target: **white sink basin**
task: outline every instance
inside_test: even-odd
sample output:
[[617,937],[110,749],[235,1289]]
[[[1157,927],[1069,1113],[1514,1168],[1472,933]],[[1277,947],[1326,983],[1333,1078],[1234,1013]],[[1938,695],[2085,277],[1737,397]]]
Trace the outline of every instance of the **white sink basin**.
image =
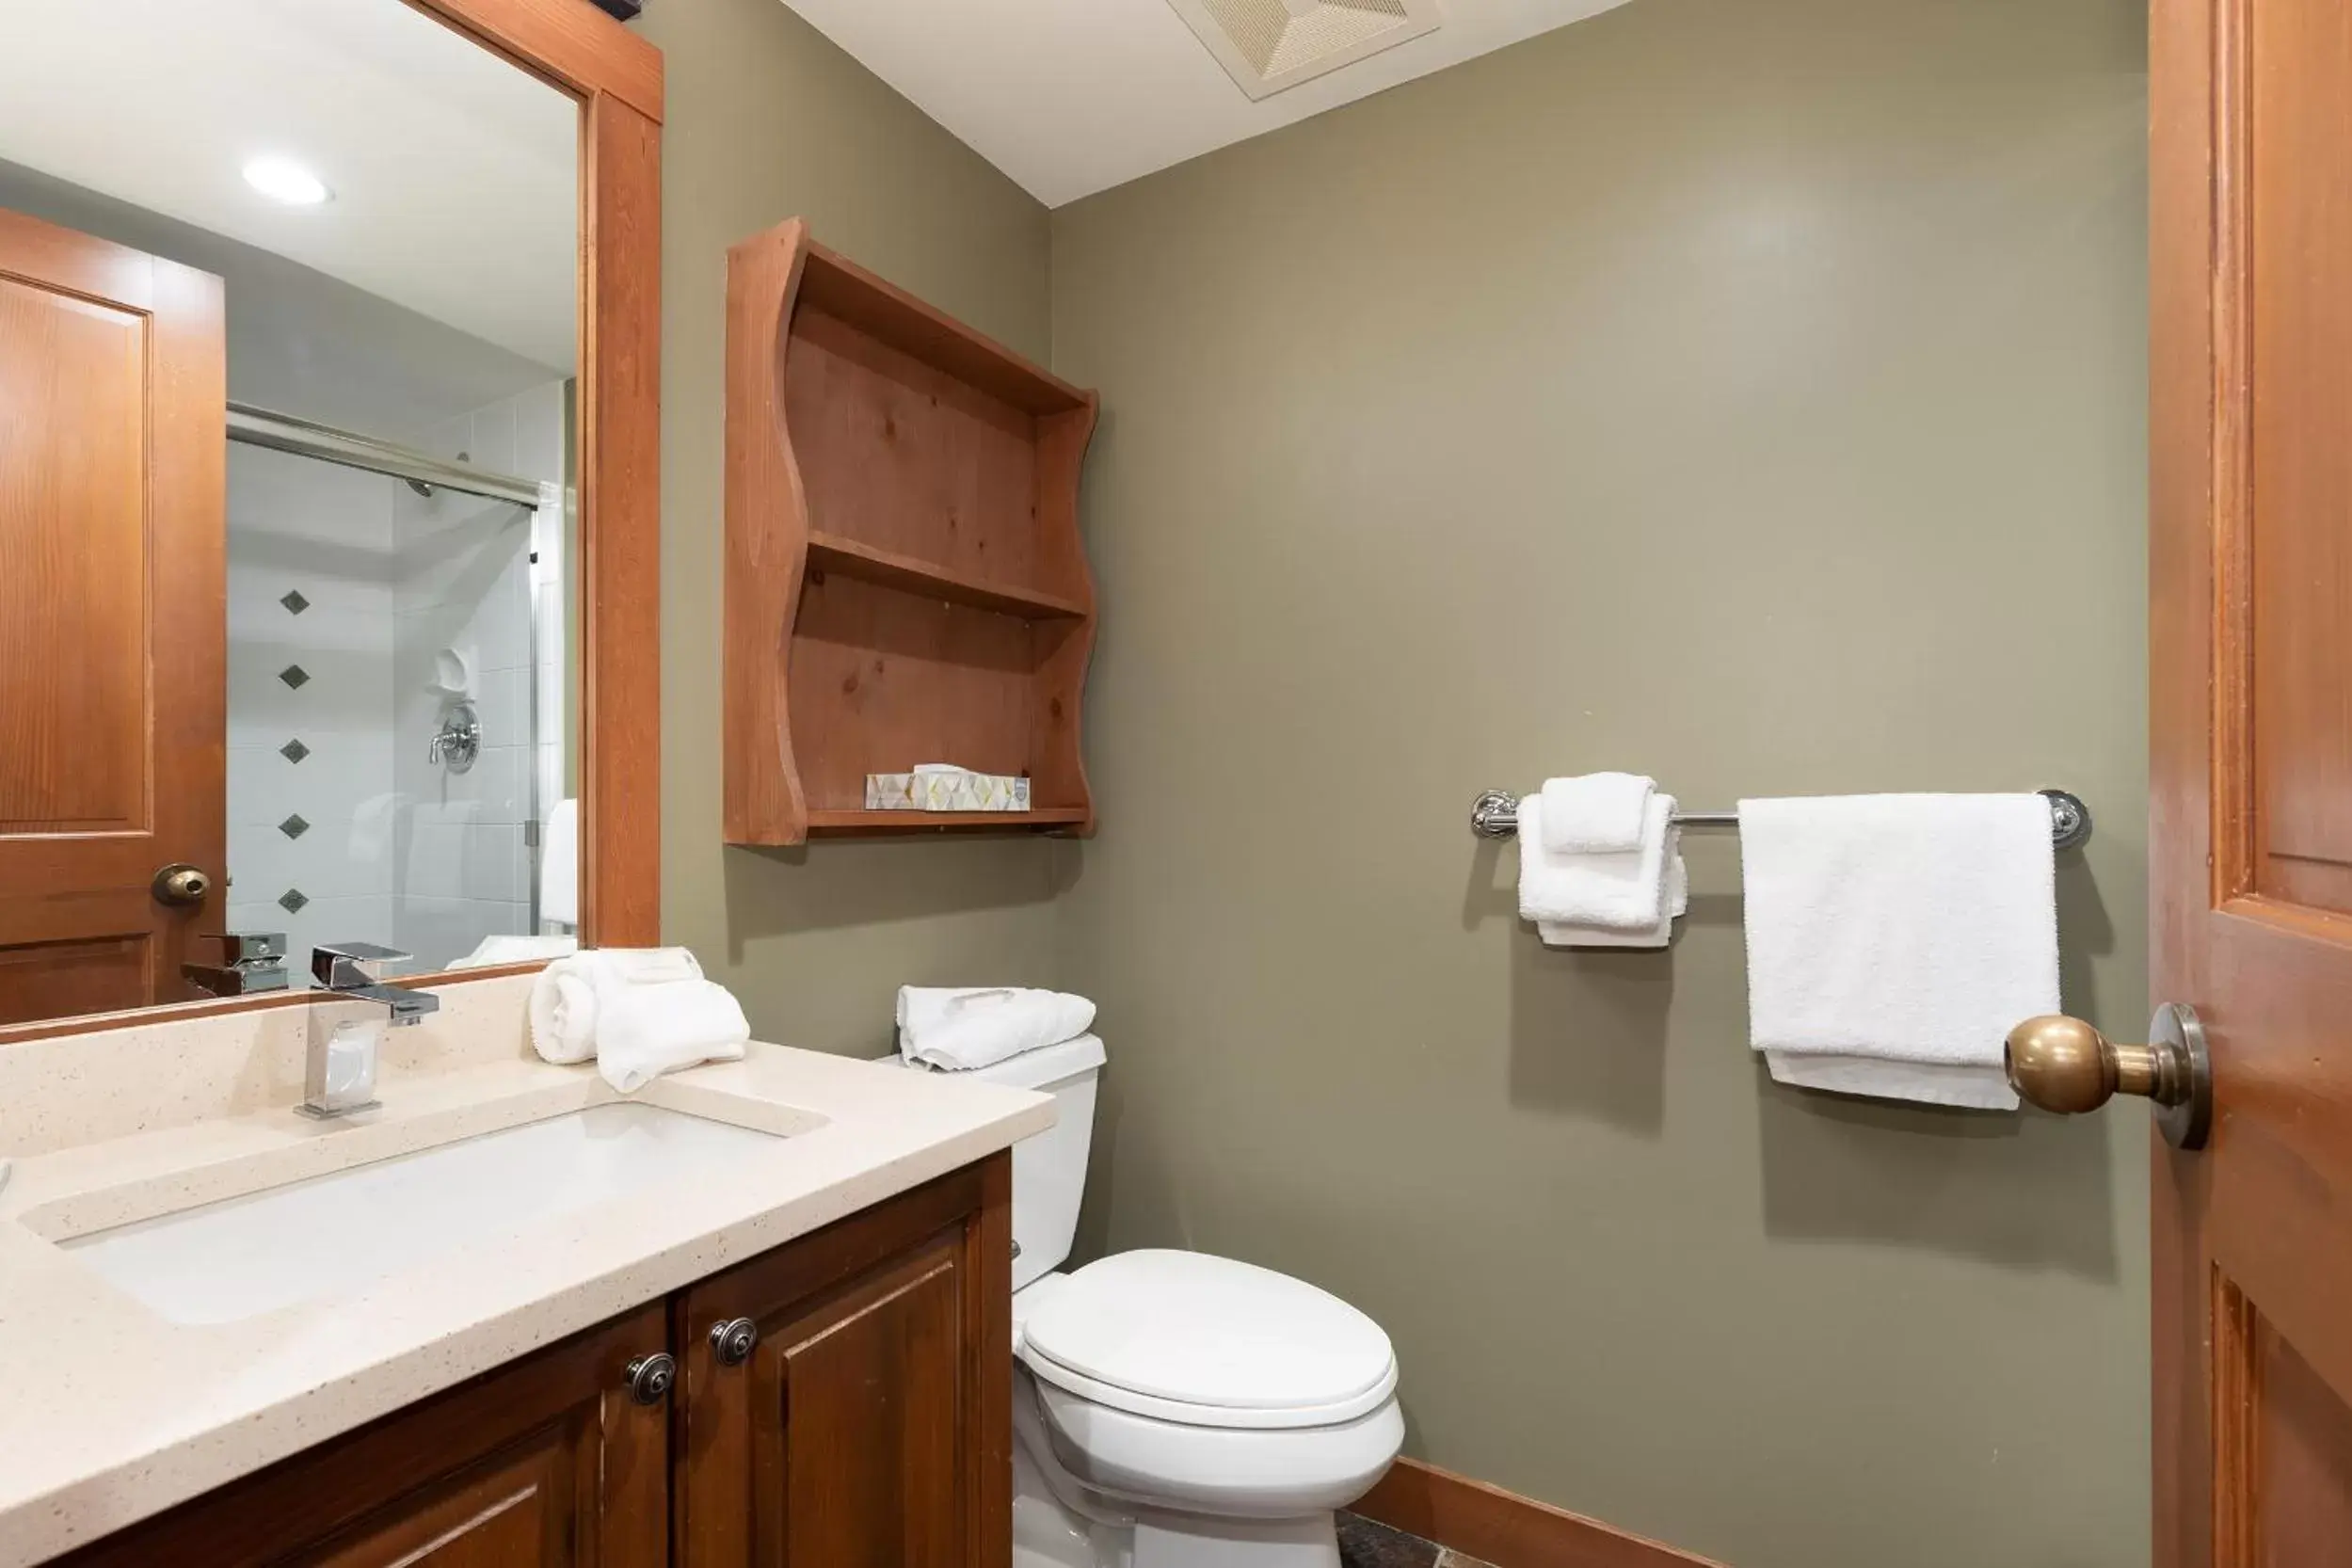
[[577,1112],[64,1241],[83,1264],[173,1322],[190,1325],[224,1324],[306,1302],[352,1294],[371,1283],[454,1251],[644,1192],[653,1185],[704,1176],[749,1152],[775,1145],[776,1135],[642,1104],[629,1102]]

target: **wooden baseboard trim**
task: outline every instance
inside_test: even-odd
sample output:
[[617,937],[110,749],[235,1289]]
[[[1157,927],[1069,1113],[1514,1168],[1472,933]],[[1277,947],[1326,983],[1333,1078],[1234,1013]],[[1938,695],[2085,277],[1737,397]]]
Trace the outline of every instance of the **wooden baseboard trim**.
[[1377,1486],[1352,1508],[1362,1516],[1503,1568],[1722,1568],[1721,1564],[1614,1529],[1591,1519],[1409,1459],[1400,1459]]

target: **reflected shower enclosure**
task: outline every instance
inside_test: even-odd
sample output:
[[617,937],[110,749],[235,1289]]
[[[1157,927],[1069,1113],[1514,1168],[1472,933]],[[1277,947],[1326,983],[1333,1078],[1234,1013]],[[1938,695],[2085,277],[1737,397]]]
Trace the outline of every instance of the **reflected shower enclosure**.
[[489,937],[568,930],[577,909],[543,907],[539,825],[566,791],[564,608],[568,385],[552,380],[441,422],[411,447],[244,408],[232,408],[228,472],[229,928],[285,932],[296,953],[322,942],[359,939],[410,952],[416,971],[462,963]]

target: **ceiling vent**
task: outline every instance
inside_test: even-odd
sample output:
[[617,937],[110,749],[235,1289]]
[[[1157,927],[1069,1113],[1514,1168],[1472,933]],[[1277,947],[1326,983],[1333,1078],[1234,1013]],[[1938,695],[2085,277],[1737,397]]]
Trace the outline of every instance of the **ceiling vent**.
[[1261,99],[1433,30],[1440,23],[1436,0],[1168,0],[1250,99]]

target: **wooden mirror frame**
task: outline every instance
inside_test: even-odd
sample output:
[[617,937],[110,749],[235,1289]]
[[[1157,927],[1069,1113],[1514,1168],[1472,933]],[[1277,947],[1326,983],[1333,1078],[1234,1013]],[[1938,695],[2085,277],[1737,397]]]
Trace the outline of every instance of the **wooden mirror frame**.
[[[664,67],[660,51],[585,0],[379,0],[408,5],[577,99],[582,108],[579,167],[579,349],[581,742],[582,940],[606,946],[653,946],[660,936],[659,555],[661,161]],[[0,1044],[234,1012],[304,1004],[312,993],[291,990],[255,997],[183,1002],[0,1026]],[[435,985],[536,971],[536,962],[395,979],[396,984]]]

